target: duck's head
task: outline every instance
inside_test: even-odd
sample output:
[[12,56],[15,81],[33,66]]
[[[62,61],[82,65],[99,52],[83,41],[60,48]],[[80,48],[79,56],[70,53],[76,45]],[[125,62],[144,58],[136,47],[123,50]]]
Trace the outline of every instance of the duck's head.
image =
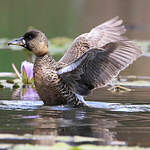
[[13,40],[9,42],[8,41],[8,45],[18,45],[23,47],[34,53],[37,56],[41,56],[47,53],[48,51],[48,41],[45,35],[45,34],[38,30],[31,30],[27,32],[23,35],[25,36],[22,36],[19,38],[15,40]]

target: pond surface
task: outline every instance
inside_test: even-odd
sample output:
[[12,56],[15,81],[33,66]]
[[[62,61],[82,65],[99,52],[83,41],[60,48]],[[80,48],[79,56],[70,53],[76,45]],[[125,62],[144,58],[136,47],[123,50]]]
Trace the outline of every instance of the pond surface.
[[[108,92],[108,88],[99,89],[94,92],[94,96],[87,98],[88,104],[92,106],[92,108],[71,108],[68,106],[43,106],[43,102],[39,100],[37,95],[24,97],[20,95],[15,96],[17,92],[10,89],[0,89],[0,143],[7,143],[12,144],[16,143],[18,144],[23,143],[40,144],[49,145],[54,143],[54,139],[58,136],[66,136],[73,137],[66,142],[71,144],[75,144],[91,143],[101,145],[127,145],[132,146],[136,145],[141,146],[150,146],[149,140],[150,136],[150,87],[135,87],[128,87],[131,88],[131,92],[113,93],[109,91]],[[86,140],[80,141],[75,141],[73,136],[92,137],[97,139],[90,141]],[[39,136],[38,138],[25,136],[29,134]],[[58,139],[56,142],[60,140]]]
[[[93,95],[86,98],[87,102],[92,107],[86,108],[71,108],[68,106],[43,106],[43,102],[39,98],[34,89],[30,87],[13,89],[9,88],[0,88],[0,144],[22,144],[27,143],[34,144],[51,145],[57,142],[65,142],[72,145],[78,145],[87,143],[101,145],[117,145],[140,146],[148,147],[150,144],[149,140],[150,136],[150,70],[145,66],[149,66],[150,60],[148,56],[143,56],[132,65],[125,70],[121,73],[120,80],[123,85],[131,90],[122,90],[118,92],[109,91],[110,87],[101,88],[94,91]],[[21,59],[15,63],[19,69],[20,62],[25,59],[27,54],[23,52],[21,56],[19,51],[12,51],[10,57],[6,56],[7,58],[11,57],[6,64],[1,66],[7,66],[7,72],[11,67],[11,63],[19,57]],[[2,51],[3,56],[1,58],[5,59],[5,55],[9,54],[10,50],[5,50],[6,54]],[[0,71],[4,71],[2,67]],[[6,62],[4,60],[0,62]]]

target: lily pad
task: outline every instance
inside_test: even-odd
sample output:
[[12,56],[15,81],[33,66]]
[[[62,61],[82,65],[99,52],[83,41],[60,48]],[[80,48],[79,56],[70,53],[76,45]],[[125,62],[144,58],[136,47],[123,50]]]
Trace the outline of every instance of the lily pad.
[[150,148],[133,147],[129,147],[125,146],[122,147],[118,146],[101,146],[86,144],[78,146],[71,146],[67,144],[63,143],[56,143],[58,144],[54,144],[53,146],[49,146],[33,145],[28,145],[30,144],[24,145],[18,145],[13,148],[13,150],[60,150],[58,149],[65,150],[150,150]]
[[135,41],[137,45],[139,45],[141,48],[143,52],[143,55],[148,56],[150,56],[150,41],[146,40],[148,41],[144,40],[146,41]]
[[127,92],[131,91],[131,89],[121,86],[117,85],[115,86],[113,86],[107,89],[112,92],[121,92],[119,93]]
[[35,145],[35,146],[27,144],[25,145],[19,145],[14,147],[13,150],[50,150],[50,147],[46,146]]
[[0,80],[0,83],[1,87],[6,88],[11,88],[12,89],[13,88],[22,87],[23,84],[22,83],[19,79],[13,79],[13,81],[12,79],[10,83],[10,80],[8,83],[8,80]]
[[128,86],[141,86],[139,87],[144,86],[145,86],[149,87],[150,85],[150,81],[149,80],[145,81],[147,80],[138,80],[134,81],[127,81],[123,82],[115,81],[114,85]]

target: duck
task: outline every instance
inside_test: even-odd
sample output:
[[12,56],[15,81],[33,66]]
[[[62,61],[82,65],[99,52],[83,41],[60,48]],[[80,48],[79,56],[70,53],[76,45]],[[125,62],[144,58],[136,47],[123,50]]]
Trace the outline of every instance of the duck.
[[122,20],[117,16],[95,27],[87,33],[82,34],[77,37],[66,51],[63,57],[57,62],[53,58],[48,52],[48,41],[46,35],[42,32],[40,30],[34,29],[28,31],[22,36],[12,41],[8,42],[8,45],[16,45],[21,46],[32,52],[36,57],[34,64],[33,72],[34,78],[34,83],[38,94],[43,101],[45,105],[51,106],[58,105],[63,105],[68,104],[73,107],[89,106],[84,99],[84,97],[92,93],[93,89],[101,88],[107,85],[112,80],[123,70],[135,61],[142,53],[140,47],[123,35],[126,31],[125,27]]

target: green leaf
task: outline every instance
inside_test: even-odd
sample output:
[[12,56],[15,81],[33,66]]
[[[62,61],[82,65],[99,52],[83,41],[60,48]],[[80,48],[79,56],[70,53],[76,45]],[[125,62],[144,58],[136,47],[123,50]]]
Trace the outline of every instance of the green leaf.
[[34,80],[34,78],[30,79],[28,79],[28,84],[33,84]]
[[28,84],[28,81],[26,71],[24,66],[23,65],[22,72],[22,80],[23,84]]

